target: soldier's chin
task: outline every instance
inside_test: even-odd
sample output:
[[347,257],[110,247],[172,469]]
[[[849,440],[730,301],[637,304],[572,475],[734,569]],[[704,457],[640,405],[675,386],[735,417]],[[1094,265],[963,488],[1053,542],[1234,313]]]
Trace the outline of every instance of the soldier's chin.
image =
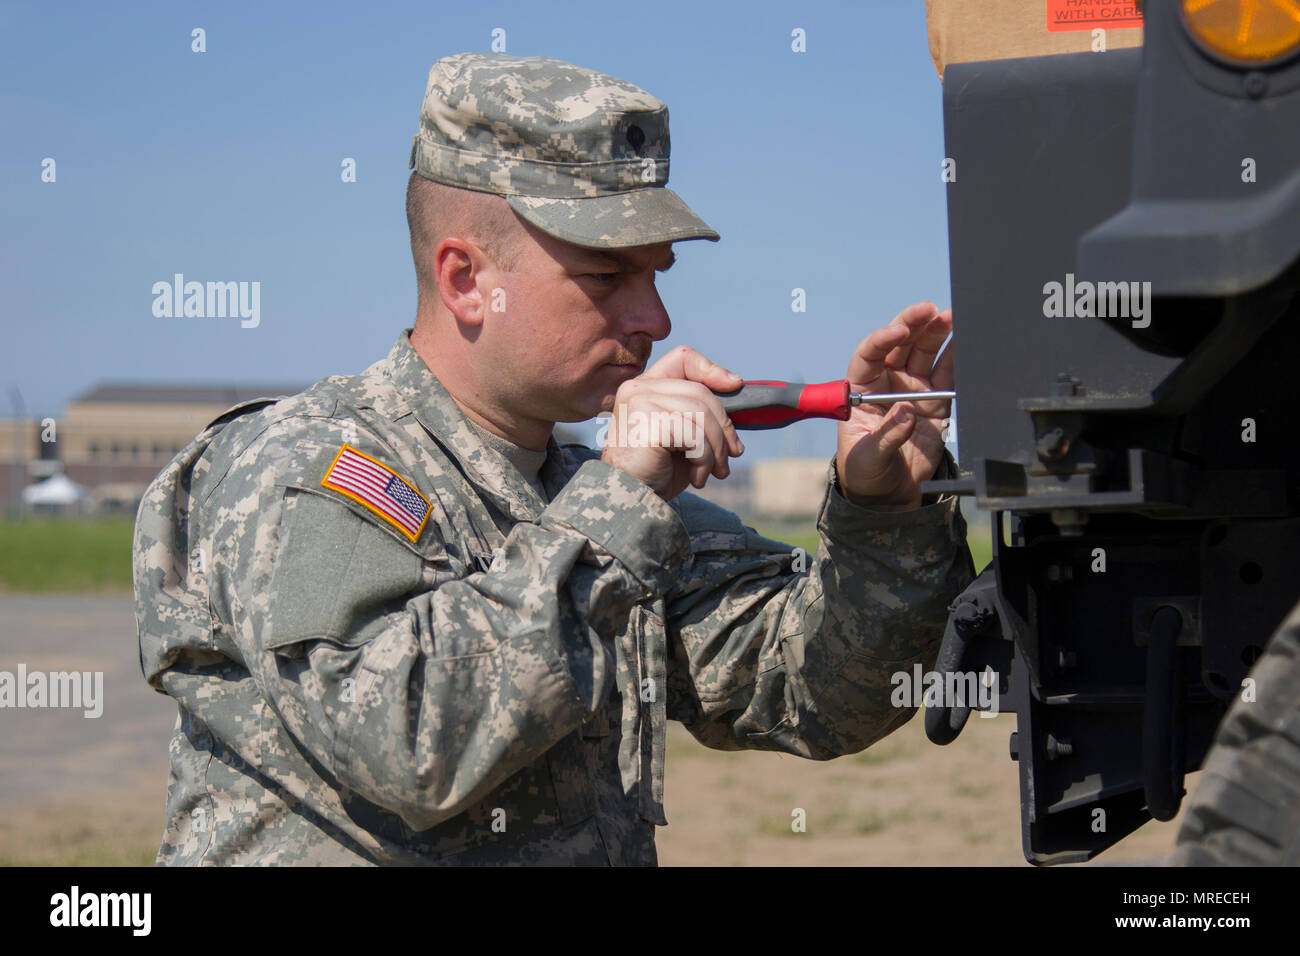
[[597,398],[574,409],[555,421],[559,422],[579,422],[586,421],[603,414],[608,414],[612,412],[615,402],[615,393],[611,392],[601,398]]

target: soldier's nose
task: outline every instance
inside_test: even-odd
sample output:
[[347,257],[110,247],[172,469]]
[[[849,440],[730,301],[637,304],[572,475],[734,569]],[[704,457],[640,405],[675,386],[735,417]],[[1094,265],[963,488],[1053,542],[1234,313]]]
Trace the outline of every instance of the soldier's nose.
[[659,341],[667,338],[671,331],[671,321],[658,293],[652,287],[648,295],[641,297],[624,317],[620,323],[625,334],[644,333],[654,341]]

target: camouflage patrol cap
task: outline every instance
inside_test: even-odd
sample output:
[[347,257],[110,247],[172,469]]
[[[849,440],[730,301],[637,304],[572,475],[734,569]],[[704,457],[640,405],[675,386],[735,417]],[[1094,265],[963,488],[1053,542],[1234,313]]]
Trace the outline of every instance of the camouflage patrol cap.
[[420,129],[412,146],[410,167],[428,179],[448,185],[502,195],[518,215],[547,234],[576,245],[594,248],[622,248],[701,238],[717,241],[720,237],[668,188],[670,143],[667,106],[647,92],[625,81],[551,58],[465,52],[440,59],[431,68],[420,114]]

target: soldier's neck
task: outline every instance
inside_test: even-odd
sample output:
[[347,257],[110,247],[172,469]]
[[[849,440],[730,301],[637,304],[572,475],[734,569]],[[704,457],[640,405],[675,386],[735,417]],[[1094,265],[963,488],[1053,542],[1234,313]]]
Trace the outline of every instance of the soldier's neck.
[[430,370],[439,380],[468,419],[485,430],[521,448],[536,451],[545,451],[555,423],[519,417],[500,407],[487,392],[479,387],[472,376],[472,363],[437,341],[435,334],[430,331],[430,323],[417,323],[410,339],[412,346]]

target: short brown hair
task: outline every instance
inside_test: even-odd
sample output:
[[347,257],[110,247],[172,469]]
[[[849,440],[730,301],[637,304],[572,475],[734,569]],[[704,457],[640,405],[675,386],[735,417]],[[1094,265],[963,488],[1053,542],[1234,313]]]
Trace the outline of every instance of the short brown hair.
[[501,196],[447,185],[433,181],[413,171],[409,178],[406,196],[406,209],[412,253],[421,294],[433,294],[437,283],[431,272],[431,256],[438,243],[443,239],[453,235],[473,241],[505,272],[514,272],[523,253],[522,230],[519,219]]

